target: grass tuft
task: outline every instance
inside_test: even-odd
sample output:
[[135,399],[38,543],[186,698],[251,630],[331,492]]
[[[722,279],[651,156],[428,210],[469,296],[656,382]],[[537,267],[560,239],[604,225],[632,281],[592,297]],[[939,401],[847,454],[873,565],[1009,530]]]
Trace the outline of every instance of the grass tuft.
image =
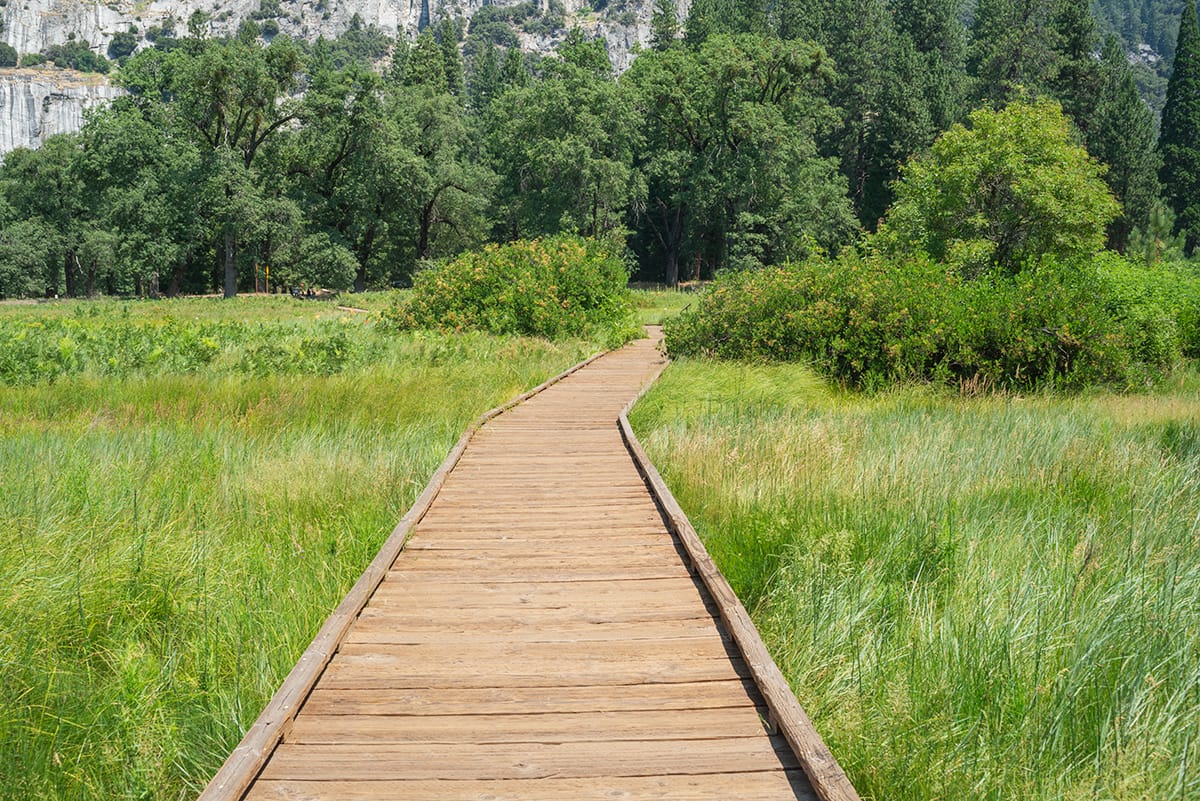
[[1182,375],[1154,395],[1012,396],[970,400],[925,387],[895,389],[867,397],[830,390],[805,367],[676,362],[634,411],[633,424],[721,567],[748,607],[794,690],[865,798],[1170,799],[1200,793],[1200,542],[1200,403],[1195,374]]

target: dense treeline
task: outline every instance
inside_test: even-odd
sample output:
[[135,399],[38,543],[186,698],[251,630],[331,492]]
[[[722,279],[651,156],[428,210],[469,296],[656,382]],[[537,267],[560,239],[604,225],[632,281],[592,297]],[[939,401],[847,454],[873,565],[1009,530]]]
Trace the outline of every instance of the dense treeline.
[[[269,266],[272,284],[362,288],[409,282],[418,264],[490,243],[564,233],[626,240],[644,277],[668,281],[833,252],[875,228],[888,212],[902,165],[975,108],[1048,97],[1063,105],[1077,139],[1108,167],[1102,178],[1123,206],[1108,228],[1108,245],[1120,250],[1171,241],[1177,219],[1162,205],[1154,116],[1138,95],[1131,67],[1115,37],[1103,44],[1087,0],[979,0],[968,18],[961,0],[915,3],[908,0],[697,0],[681,21],[671,0],[656,1],[652,44],[621,77],[614,74],[602,43],[571,29],[554,56],[539,59],[516,49],[511,19],[493,12],[466,24],[449,20],[406,43],[356,23],[340,40],[298,44],[249,20],[235,38],[207,38],[198,23],[184,36],[162,34],[152,48],[121,56],[115,79],[130,94],[91,115],[80,133],[53,137],[39,151],[14,150],[0,168],[0,292],[4,295],[238,291],[262,286]],[[1172,195],[1177,217],[1192,226],[1186,202]]]

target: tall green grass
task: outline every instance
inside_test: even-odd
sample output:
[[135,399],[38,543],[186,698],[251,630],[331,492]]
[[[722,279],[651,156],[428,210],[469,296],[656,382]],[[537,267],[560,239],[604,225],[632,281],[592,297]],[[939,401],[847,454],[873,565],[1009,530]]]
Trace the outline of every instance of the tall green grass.
[[900,389],[872,397],[834,392],[801,366],[762,367],[685,361],[673,365],[633,414],[640,437],[752,614],[785,674],[864,797],[880,799],[1191,799],[1200,795],[1200,385],[1192,375],[1152,396],[1008,397],[968,400],[926,388]]
[[[0,789],[6,799],[177,799],[195,796],[235,746],[334,606],[354,582],[470,419],[588,355],[591,345],[475,335],[381,335],[357,320],[337,330],[356,356],[327,372],[243,369],[257,347],[294,343],[325,338],[325,321],[292,316],[293,305],[278,308],[252,304],[227,306],[226,316],[245,310],[268,328],[239,322],[250,333],[225,345],[208,366],[177,372],[162,366],[111,373],[85,366],[52,381],[0,388]],[[66,319],[92,314],[87,308],[65,312]],[[12,324],[38,321],[5,312]],[[210,322],[234,325],[216,312]]]
[[687,309],[699,300],[700,294],[696,292],[667,288],[658,290],[630,289],[629,296],[639,325],[660,325]]

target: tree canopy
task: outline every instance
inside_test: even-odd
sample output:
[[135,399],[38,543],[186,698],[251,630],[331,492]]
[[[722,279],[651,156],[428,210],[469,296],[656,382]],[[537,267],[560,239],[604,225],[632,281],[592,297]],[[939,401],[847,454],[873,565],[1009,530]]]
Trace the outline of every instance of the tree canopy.
[[[548,31],[548,16],[532,5],[483,8],[467,22],[447,15],[408,42],[353,18],[343,36],[308,44],[263,28],[275,12],[269,7],[230,37],[210,37],[203,14],[189,19],[186,35],[157,29],[131,52],[127,35],[116,41],[117,81],[130,95],[90,114],[82,131],[9,156],[0,170],[0,291],[6,294],[222,291],[226,296],[255,286],[265,263],[278,280],[361,288],[407,284],[420,264],[490,242],[563,233],[623,239],[641,278],[671,282],[840,251],[887,220],[888,240],[956,261],[968,272],[1016,268],[1036,255],[1095,250],[1097,220],[1111,248],[1139,250],[1165,215],[1156,208],[1163,186],[1175,221],[1193,246],[1199,210],[1193,80],[1196,22],[1181,26],[1172,97],[1157,143],[1153,112],[1140,95],[1139,72],[1115,34],[1103,41],[1087,0],[980,0],[968,10],[966,0],[695,0],[682,23],[675,2],[656,0],[650,38],[623,75],[615,74],[603,41],[571,28],[548,57],[522,52],[515,30]],[[73,39],[63,53],[87,47]]]
[[1046,255],[1066,260],[1095,253],[1104,247],[1106,226],[1118,215],[1119,206],[1102,180],[1103,167],[1072,139],[1069,122],[1056,102],[1042,100],[1032,104],[1018,100],[999,112],[983,108],[970,115],[969,126],[955,125],[934,144],[928,156],[910,162],[897,185],[897,198],[878,240],[885,250],[922,253],[955,266],[966,278],[976,277],[996,267],[1010,274]]

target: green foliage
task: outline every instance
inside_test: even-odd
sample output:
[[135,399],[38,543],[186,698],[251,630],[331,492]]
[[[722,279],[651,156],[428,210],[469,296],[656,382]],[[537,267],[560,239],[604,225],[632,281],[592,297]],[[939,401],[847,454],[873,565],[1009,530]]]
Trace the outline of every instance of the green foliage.
[[407,57],[404,75],[404,83],[409,86],[423,86],[430,94],[438,94],[450,91],[446,73],[446,55],[429,29],[425,29],[417,38]]
[[[256,20],[273,19],[282,16],[282,8],[280,0],[260,0],[259,8],[251,14],[251,18]],[[361,27],[361,22],[358,27]],[[352,25],[351,27],[357,27]]]
[[1164,262],[1182,262],[1185,257],[1185,240],[1183,235],[1175,233],[1175,215],[1162,200],[1156,200],[1151,206],[1145,226],[1134,229],[1131,234],[1127,254],[1130,258],[1150,267],[1154,267]]
[[602,40],[588,41],[574,30],[559,48],[559,60],[544,62],[546,74],[542,80],[506,91],[488,107],[488,149],[495,172],[500,176],[496,202],[497,229],[502,237],[527,237],[567,232],[600,237],[623,225],[627,211],[641,201],[645,188],[633,167],[634,151],[640,145],[635,109],[613,79]]
[[[57,381],[78,374],[125,377],[136,375],[195,372],[208,366],[222,351],[247,338],[248,331],[237,323],[185,325],[168,318],[152,322],[131,321],[116,315],[95,315],[37,321],[0,320],[0,383],[17,386]],[[275,332],[262,331],[268,338]]]
[[1178,32],[1178,23],[1180,12],[1185,4],[1185,0],[1098,0],[1095,5],[1099,16],[1106,28],[1118,34],[1124,42],[1131,47],[1143,43],[1148,45],[1169,63],[1174,55],[1174,47]]
[[526,5],[510,6],[486,5],[475,12],[470,19],[467,46],[473,51],[483,43],[509,48],[519,47],[519,39],[513,25],[518,19],[519,14],[534,10]]
[[482,330],[497,334],[516,334],[554,339],[589,336],[608,342],[622,342],[635,332],[631,324],[631,309],[626,292],[627,269],[610,244],[592,239],[561,235],[542,239],[489,246],[479,252],[463,254],[458,258],[432,265],[417,274],[412,295],[398,303],[387,315],[388,321],[399,329],[429,328]]
[[1174,64],[1162,118],[1159,148],[1162,155],[1161,177],[1167,199],[1177,216],[1177,231],[1184,233],[1189,252],[1200,244],[1200,28],[1195,0],[1189,0],[1183,10]]
[[1103,51],[1101,91],[1094,119],[1088,130],[1088,150],[1099,160],[1110,165],[1104,179],[1122,206],[1122,214],[1108,227],[1108,244],[1115,249],[1125,251],[1133,228],[1145,227],[1160,190],[1157,175],[1159,160],[1155,150],[1156,139],[1155,122],[1152,112],[1139,96],[1128,61],[1116,38],[1110,36],[1105,43]]
[[676,3],[672,0],[655,0],[651,22],[651,47],[656,50],[664,50],[674,46],[678,43],[680,28]]
[[463,25],[461,20],[445,17],[438,26],[437,39],[442,51],[448,93],[457,96],[461,95],[464,90],[464,65],[459,46]]
[[[367,26],[352,26],[335,39],[329,41],[320,36],[312,45],[309,56],[311,76],[317,77],[328,71],[341,70],[351,66],[370,67],[385,58],[394,43],[393,39],[372,23]],[[263,32],[267,34],[267,28],[264,22]]]
[[1103,298],[1109,310],[1123,325],[1134,358],[1150,364],[1171,365],[1181,357],[1200,358],[1200,276],[1195,265],[1180,261],[1143,264],[1107,254],[1094,263],[1099,297]]
[[840,393],[803,366],[675,362],[631,414],[636,432],[753,618],[775,660],[863,798],[921,801],[932,799],[1013,799],[1054,801],[1170,799],[1200,785],[1200,719],[1193,713],[1200,674],[1200,559],[1193,544],[1200,497],[1193,489],[1200,460],[1200,405],[1194,372],[1152,394],[965,398],[919,386],[869,396]]
[[487,41],[477,52],[472,61],[472,67],[467,84],[467,91],[471,106],[475,110],[484,111],[503,90],[502,78],[495,45]]
[[838,380],[857,387],[878,388],[895,381],[933,381],[986,389],[1024,390],[1053,386],[1073,390],[1100,383],[1126,387],[1159,377],[1179,364],[1184,341],[1191,353],[1200,330],[1200,284],[1176,271],[1156,272],[1136,267],[1114,255],[1092,265],[1043,261],[1011,276],[998,274],[968,281],[941,265],[919,258],[895,262],[849,252],[834,260],[820,260],[724,277],[711,287],[694,308],[667,323],[667,348],[674,355],[746,360],[801,361]]
[[745,267],[805,255],[815,241],[825,247],[837,247],[856,229],[844,182],[837,174],[835,161],[821,156],[816,141],[832,121],[833,113],[822,94],[834,75],[827,53],[809,43],[775,41],[759,36],[713,35],[695,49],[682,47],[643,53],[621,80],[630,89],[642,120],[645,142],[636,164],[647,182],[647,205],[640,221],[653,245],[652,253],[666,263],[666,283],[677,284],[682,260],[707,261],[714,267]]
[[[0,784],[11,801],[75,798],[191,799],[200,793],[300,657],[330,610],[344,596],[466,425],[478,415],[584,358],[592,345],[466,334],[381,334],[366,315],[345,315],[324,304],[280,298],[241,298],[228,301],[82,302],[0,307],[0,361],[8,357],[7,334],[21,329],[58,352],[57,340],[70,335],[87,370],[27,386],[0,385],[0,529],[17,534],[0,540],[0,580],[7,602],[0,605]],[[214,337],[222,350],[205,365],[181,346],[191,335]],[[268,347],[288,354],[271,369]],[[168,353],[151,362],[155,346]],[[135,356],[143,367],[126,369]]]
[[0,42],[0,67],[15,67],[19,62],[19,55],[16,50],[12,46],[5,42]]
[[90,46],[86,41],[75,39],[73,33],[65,43],[47,46],[40,54],[44,60],[53,61],[56,66],[68,68],[86,72],[105,74],[110,70],[110,63],[104,56],[92,51]]
[[52,249],[52,234],[42,221],[27,219],[5,225],[0,231],[0,298],[24,297],[37,294],[45,288],[44,276],[47,262],[47,255]]
[[107,52],[109,58],[115,60],[120,61],[131,55],[137,47],[139,40],[137,33],[133,31],[123,31],[114,34],[108,45]]
[[1026,263],[1047,256],[1068,259],[1092,255],[1104,246],[1106,227],[1120,210],[1101,178],[1104,169],[1072,140],[1068,122],[1057,103],[1043,100],[1035,103],[1015,102],[1000,112],[983,109],[970,114],[970,128],[957,125],[937,140],[928,155],[908,163],[896,188],[897,199],[875,244],[888,253],[923,253],[952,265],[967,278],[978,277],[995,268],[1013,275]]
[[306,236],[298,243],[291,259],[293,264],[286,281],[340,290],[352,287],[360,265],[348,247],[325,232]]

